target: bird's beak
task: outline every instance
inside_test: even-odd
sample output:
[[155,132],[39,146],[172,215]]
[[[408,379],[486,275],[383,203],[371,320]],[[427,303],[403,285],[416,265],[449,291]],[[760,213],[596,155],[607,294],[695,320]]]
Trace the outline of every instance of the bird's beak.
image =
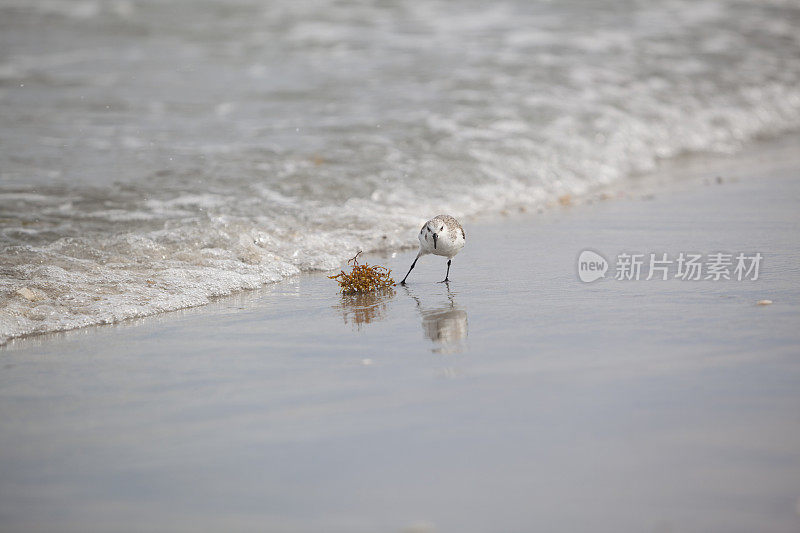
[[434,233],[433,234],[434,249],[438,248],[437,247],[437,244],[438,234]]

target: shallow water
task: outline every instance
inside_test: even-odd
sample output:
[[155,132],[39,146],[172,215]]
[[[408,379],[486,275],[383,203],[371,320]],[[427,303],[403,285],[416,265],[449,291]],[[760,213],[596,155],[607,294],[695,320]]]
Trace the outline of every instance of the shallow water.
[[[414,227],[440,211],[462,216],[539,207],[566,194],[580,195],[653,169],[659,160],[694,151],[734,152],[745,142],[800,128],[800,6],[787,1],[549,2],[384,2],[128,1],[0,0],[0,331],[0,341],[18,335],[100,323],[206,303],[212,296],[261,285],[303,271],[334,268],[357,250],[386,250],[413,243]],[[22,286],[31,289],[34,302],[16,293]]]
[[[737,183],[738,172],[724,172],[725,182],[675,193],[661,191],[651,200],[622,200],[471,227],[471,244],[453,260],[450,285],[440,284],[446,261],[430,256],[421,259],[406,287],[365,298],[340,297],[323,274],[305,275],[216,301],[209,306],[107,326],[9,341],[0,365],[0,524],[10,531],[116,532],[135,531],[451,532],[526,531],[617,533],[796,533],[800,527],[800,356],[800,269],[800,234],[796,206],[800,188],[796,163]],[[579,249],[590,245],[609,255],[621,250],[760,250],[765,258],[759,281],[579,281],[574,268]],[[397,270],[407,268],[414,251],[367,257]],[[775,301],[768,307],[754,304],[764,297]],[[518,234],[532,244],[520,250]]]

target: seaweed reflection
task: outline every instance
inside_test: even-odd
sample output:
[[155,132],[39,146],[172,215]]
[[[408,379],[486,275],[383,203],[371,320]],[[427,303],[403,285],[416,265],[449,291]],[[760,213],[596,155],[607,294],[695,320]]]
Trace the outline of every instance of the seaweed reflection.
[[397,294],[393,288],[382,289],[382,290],[364,293],[348,294],[342,294],[341,299],[339,304],[334,306],[341,314],[345,324],[350,324],[360,331],[363,325],[384,319],[387,311],[387,303]]

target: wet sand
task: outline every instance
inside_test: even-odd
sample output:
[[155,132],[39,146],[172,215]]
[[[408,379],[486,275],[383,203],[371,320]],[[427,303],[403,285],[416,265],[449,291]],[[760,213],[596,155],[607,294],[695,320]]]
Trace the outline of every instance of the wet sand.
[[[14,340],[0,350],[0,529],[7,531],[393,531],[794,532],[800,529],[800,220],[800,172],[795,145],[753,153],[745,158],[688,161],[669,187],[652,178],[620,198],[549,210],[542,214],[466,223],[467,247],[453,261],[450,285],[435,283],[444,276],[445,262],[432,256],[420,260],[407,285],[379,297],[343,298],[325,274],[308,275],[217,301],[205,307],[109,326]],[[764,257],[758,281],[602,280],[586,285],[576,278],[576,256],[586,247],[612,258],[621,252],[761,252]],[[388,265],[400,279],[413,258],[413,250],[366,259]]]

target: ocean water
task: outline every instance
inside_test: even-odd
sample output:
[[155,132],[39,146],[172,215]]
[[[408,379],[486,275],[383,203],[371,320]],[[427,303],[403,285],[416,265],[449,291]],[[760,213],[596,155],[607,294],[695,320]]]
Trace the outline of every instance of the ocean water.
[[542,2],[414,1],[0,0],[0,343],[15,336],[109,322],[202,304],[212,297],[263,285],[304,271],[333,269],[358,250],[394,249],[414,243],[417,225],[441,211],[461,217],[542,206],[565,194],[581,196],[654,169],[658,161],[694,152],[734,152],[752,139],[775,137],[800,127],[800,4],[794,1],[606,0]]

